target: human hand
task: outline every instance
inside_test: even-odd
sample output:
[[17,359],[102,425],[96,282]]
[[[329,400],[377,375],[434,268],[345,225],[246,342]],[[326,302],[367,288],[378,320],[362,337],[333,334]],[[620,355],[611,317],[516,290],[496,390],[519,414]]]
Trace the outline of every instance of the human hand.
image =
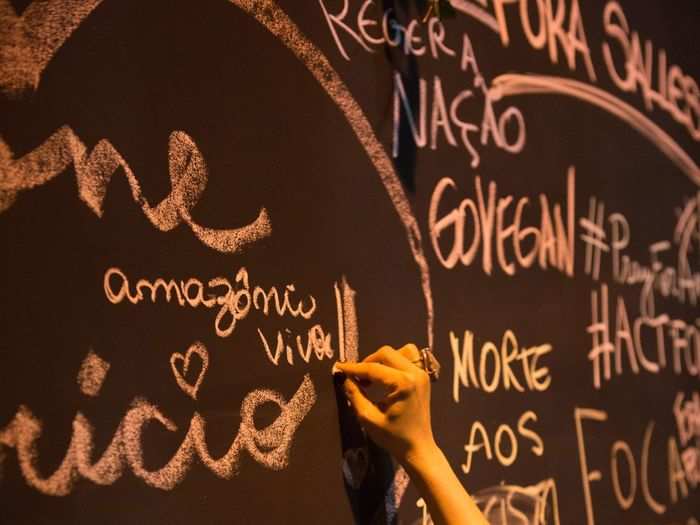
[[[373,441],[388,451],[405,467],[431,456],[437,448],[433,436],[430,415],[430,380],[427,373],[412,362],[420,359],[420,352],[415,345],[409,344],[397,350],[389,346],[384,346],[359,363],[337,362],[333,367],[346,375],[344,386],[345,392],[360,421]],[[369,399],[363,385],[378,384],[384,387],[385,395],[375,403]]]

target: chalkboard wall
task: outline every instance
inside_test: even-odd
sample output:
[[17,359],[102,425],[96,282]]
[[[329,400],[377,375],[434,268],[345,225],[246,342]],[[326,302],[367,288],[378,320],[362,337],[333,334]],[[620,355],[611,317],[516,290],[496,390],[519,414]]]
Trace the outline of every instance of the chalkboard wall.
[[0,0],[0,523],[430,523],[429,511],[404,472],[366,440],[336,393],[330,370],[335,359],[358,360],[384,344],[431,347],[443,366],[433,390],[433,430],[455,471],[493,524],[697,524],[700,519],[700,309],[700,105],[697,1],[509,0],[441,0],[438,19],[432,2],[409,0],[169,0]]

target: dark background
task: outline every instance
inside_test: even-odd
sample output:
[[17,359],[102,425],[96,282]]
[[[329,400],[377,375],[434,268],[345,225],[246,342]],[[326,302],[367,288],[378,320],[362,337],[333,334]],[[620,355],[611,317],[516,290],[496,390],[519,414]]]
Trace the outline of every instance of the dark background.
[[[356,291],[362,356],[383,344],[427,343],[425,302],[405,231],[374,168],[341,112],[299,60],[251,16],[226,1],[104,1],[62,46],[43,73],[37,91],[0,99],[0,133],[19,159],[64,125],[70,126],[90,150],[102,138],[109,140],[131,167],[150,203],[157,203],[170,192],[167,162],[169,133],[180,129],[193,138],[208,164],[209,182],[192,215],[199,224],[226,229],[249,223],[263,206],[269,210],[274,234],[234,255],[209,250],[184,226],[163,234],[146,220],[119,170],[110,184],[101,219],[78,199],[73,168],[44,186],[20,194],[15,204],[0,216],[1,261],[0,426],[11,421],[19,405],[26,405],[44,424],[38,448],[39,466],[47,476],[59,466],[70,441],[74,414],[80,410],[94,425],[96,455],[107,445],[134,397],[146,397],[182,429],[174,434],[151,428],[144,435],[145,466],[156,469],[175,453],[195,410],[207,420],[207,440],[214,456],[224,452],[236,435],[241,401],[251,389],[270,388],[289,398],[309,372],[319,398],[295,434],[288,469],[268,471],[243,453],[238,475],[226,482],[196,463],[179,486],[167,492],[151,488],[128,471],[114,484],[103,488],[81,479],[68,497],[47,497],[25,485],[12,450],[7,449],[0,473],[0,522],[15,523],[351,523],[352,515],[342,482],[340,441],[329,360],[273,366],[265,356],[255,328],[269,334],[288,328],[305,334],[309,322],[251,314],[228,339],[214,335],[214,312],[165,304],[111,305],[104,296],[101,280],[108,267],[117,266],[132,279],[230,277],[245,266],[253,283],[281,288],[288,282],[319,300],[317,320],[337,338],[333,284],[345,276]],[[550,477],[556,479],[561,523],[586,522],[573,416],[575,406],[607,410],[608,422],[586,424],[589,466],[603,470],[603,481],[592,484],[597,523],[682,523],[699,513],[696,491],[658,517],[644,504],[639,487],[633,508],[623,513],[616,505],[610,484],[610,448],[616,439],[628,441],[639,463],[644,427],[655,420],[650,477],[653,494],[668,505],[666,442],[676,431],[671,408],[677,392],[697,390],[697,379],[664,370],[659,375],[626,373],[593,390],[589,360],[590,291],[599,286],[583,273],[583,243],[576,241],[576,277],[571,280],[555,270],[520,269],[515,277],[484,274],[479,264],[445,270],[430,247],[427,216],[432,188],[444,175],[454,179],[462,196],[474,196],[474,175],[497,182],[499,195],[530,196],[546,193],[551,202],[564,202],[567,167],[576,166],[576,218],[587,215],[590,195],[627,216],[633,233],[628,255],[645,262],[648,244],[671,237],[677,207],[698,188],[639,133],[602,111],[574,100],[548,96],[510,98],[521,110],[527,122],[527,146],[516,156],[490,146],[480,147],[481,166],[472,170],[466,151],[443,144],[437,151],[404,149],[396,166],[421,229],[435,303],[434,348],[445,373],[433,390],[434,432],[470,493],[501,483],[529,486]],[[472,330],[479,345],[488,339],[498,344],[505,329],[512,329],[523,346],[550,343],[555,350],[541,360],[551,369],[552,386],[544,393],[462,391],[459,406],[452,401],[452,359],[448,334]],[[405,57],[365,52],[349,38],[342,39],[352,60],[340,56],[318,3],[285,1],[279,5],[327,57],[362,108],[387,152],[391,151],[392,66]],[[532,50],[524,39],[514,9],[509,7],[511,46],[503,48],[497,35],[464,15],[444,21],[449,35],[469,34],[486,80],[506,72],[535,72],[586,80],[581,64],[577,73],[550,62],[546,52]],[[696,48],[697,4],[692,1],[624,3],[631,27],[667,50],[668,58],[696,78],[700,70]],[[539,419],[533,426],[546,444],[543,457],[535,457],[522,439],[516,464],[506,468],[475,453],[471,473],[464,475],[460,467],[472,422],[481,421],[492,436],[502,422],[514,428],[525,410],[535,410]],[[183,352],[197,339],[209,349],[210,366],[196,402],[182,394],[167,363],[172,352]],[[600,50],[603,2],[591,1],[581,7],[600,86],[643,111],[641,95],[622,95],[608,80]],[[90,348],[112,365],[102,391],[94,400],[79,393],[75,374]],[[424,58],[411,65],[425,79],[440,75],[447,95],[465,86],[455,63]],[[697,160],[698,147],[678,124],[656,109],[650,116]],[[691,323],[698,308],[657,300],[657,308]],[[402,505],[401,522],[411,523],[420,516],[415,489],[409,488]],[[637,314],[638,288],[611,285],[611,296],[624,295],[631,317]],[[600,281],[613,283],[605,263]],[[329,10],[338,13],[341,3],[328,1]],[[407,17],[424,8],[410,4]],[[19,12],[28,2],[13,1]]]

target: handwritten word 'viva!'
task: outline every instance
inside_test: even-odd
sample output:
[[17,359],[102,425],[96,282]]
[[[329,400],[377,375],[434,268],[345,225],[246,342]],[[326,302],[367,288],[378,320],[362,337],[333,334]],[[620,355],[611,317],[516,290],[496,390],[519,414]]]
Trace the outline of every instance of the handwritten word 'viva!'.
[[[438,181],[431,198],[428,220],[431,241],[434,253],[444,268],[452,269],[459,263],[470,267],[481,249],[482,270],[488,275],[492,275],[494,248],[497,265],[507,275],[514,275],[519,267],[528,269],[537,261],[541,269],[546,269],[550,266],[571,277],[574,273],[575,185],[575,170],[572,166],[568,171],[566,189],[566,208],[563,215],[561,205],[555,204],[551,210],[549,200],[545,194],[539,194],[539,226],[523,226],[523,215],[529,203],[529,197],[520,197],[517,201],[511,220],[505,216],[514,199],[510,194],[497,199],[497,184],[493,181],[488,184],[488,192],[485,196],[480,176],[474,178],[476,198],[465,198],[458,203],[446,204],[448,190],[456,190],[457,186],[453,179],[446,177]],[[448,212],[439,216],[439,210],[446,205],[450,207]],[[509,260],[507,245],[512,249],[514,260]],[[442,239],[447,239],[449,249],[444,251]],[[471,239],[464,238],[471,230]]]
[[235,253],[247,245],[271,235],[271,225],[266,209],[262,208],[254,221],[242,227],[233,229],[212,229],[196,223],[191,216],[191,212],[206,188],[208,177],[206,164],[202,154],[190,136],[180,130],[172,132],[169,139],[168,154],[171,193],[155,206],[151,206],[142,192],[139,182],[127,162],[108,140],[101,139],[91,152],[69,126],[63,126],[39,147],[18,159],[13,159],[9,146],[0,137],[0,214],[12,205],[20,191],[31,189],[45,184],[68,169],[72,165],[75,171],[79,196],[98,217],[102,216],[103,204],[111,178],[120,167],[126,178],[134,200],[154,227],[161,231],[169,232],[184,222],[204,245],[223,253]]
[[[172,434],[180,429],[157,406],[142,398],[135,398],[99,459],[94,460],[93,425],[80,411],[75,415],[71,440],[60,466],[50,476],[42,477],[38,454],[38,442],[43,432],[42,423],[25,405],[20,406],[11,422],[0,430],[0,466],[4,456],[2,447],[15,448],[20,469],[27,483],[41,493],[54,496],[69,495],[78,479],[83,478],[101,486],[115,484],[128,465],[134,475],[153,487],[164,490],[171,490],[182,481],[196,458],[219,478],[230,479],[238,473],[240,455],[245,450],[257,462],[269,469],[280,470],[288,465],[292,440],[296,430],[316,401],[316,393],[308,373],[288,402],[277,392],[266,389],[251,390],[242,402],[237,435],[228,450],[219,458],[211,457],[206,440],[206,421],[199,413],[195,412],[179,447],[171,459],[162,467],[152,470],[146,468],[143,453],[142,434],[148,425],[155,422]],[[108,364],[96,373],[86,374],[93,379],[87,382],[79,375],[78,381],[84,395],[97,396],[108,370]],[[267,404],[277,405],[280,415],[268,426],[259,430],[254,422],[257,408]],[[99,361],[89,354],[88,358],[93,364]]]
[[621,510],[629,510],[640,498],[648,509],[659,515],[665,514],[668,508],[664,501],[674,504],[682,498],[688,498],[688,488],[675,437],[669,436],[667,442],[666,471],[660,477],[668,483],[668,499],[662,497],[661,493],[653,493],[651,488],[661,486],[652,480],[649,474],[660,471],[651,465],[663,460],[651,452],[652,441],[655,423],[652,419],[646,426],[643,433],[640,454],[636,455],[627,441],[617,440],[611,443],[609,456],[600,461],[587,454],[584,421],[587,426],[593,426],[597,442],[609,433],[600,431],[599,425],[608,421],[608,412],[599,409],[577,407],[574,411],[574,419],[579,456],[579,463],[585,503],[587,525],[595,525],[595,501],[601,498],[600,491],[596,491],[598,495],[594,500],[592,483],[603,481],[604,475],[596,466],[601,465],[609,466],[609,475],[615,501]]
[[288,315],[309,320],[316,310],[316,299],[309,294],[305,299],[293,299],[296,289],[293,283],[287,284],[281,293],[275,286],[265,289],[258,285],[251,289],[248,272],[244,266],[238,270],[233,283],[225,277],[218,277],[211,279],[205,284],[198,279],[179,280],[158,278],[153,281],[139,279],[132,288],[128,278],[119,268],[108,268],[104,275],[103,284],[105,295],[112,304],[118,304],[126,300],[134,305],[146,300],[156,303],[159,299],[169,303],[174,299],[179,306],[214,308],[219,308],[214,323],[215,333],[220,337],[228,337],[233,333],[238,322],[244,320],[252,310],[261,311],[266,317],[272,309],[281,317]]

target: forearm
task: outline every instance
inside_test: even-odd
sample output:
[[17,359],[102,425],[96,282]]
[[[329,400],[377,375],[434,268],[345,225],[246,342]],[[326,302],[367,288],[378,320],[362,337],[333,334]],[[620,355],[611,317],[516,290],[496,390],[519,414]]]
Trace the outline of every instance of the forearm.
[[415,458],[408,458],[404,466],[426,502],[429,511],[435,525],[489,525],[484,517],[455,474],[441,450],[435,445],[431,445],[426,451],[416,454]]

